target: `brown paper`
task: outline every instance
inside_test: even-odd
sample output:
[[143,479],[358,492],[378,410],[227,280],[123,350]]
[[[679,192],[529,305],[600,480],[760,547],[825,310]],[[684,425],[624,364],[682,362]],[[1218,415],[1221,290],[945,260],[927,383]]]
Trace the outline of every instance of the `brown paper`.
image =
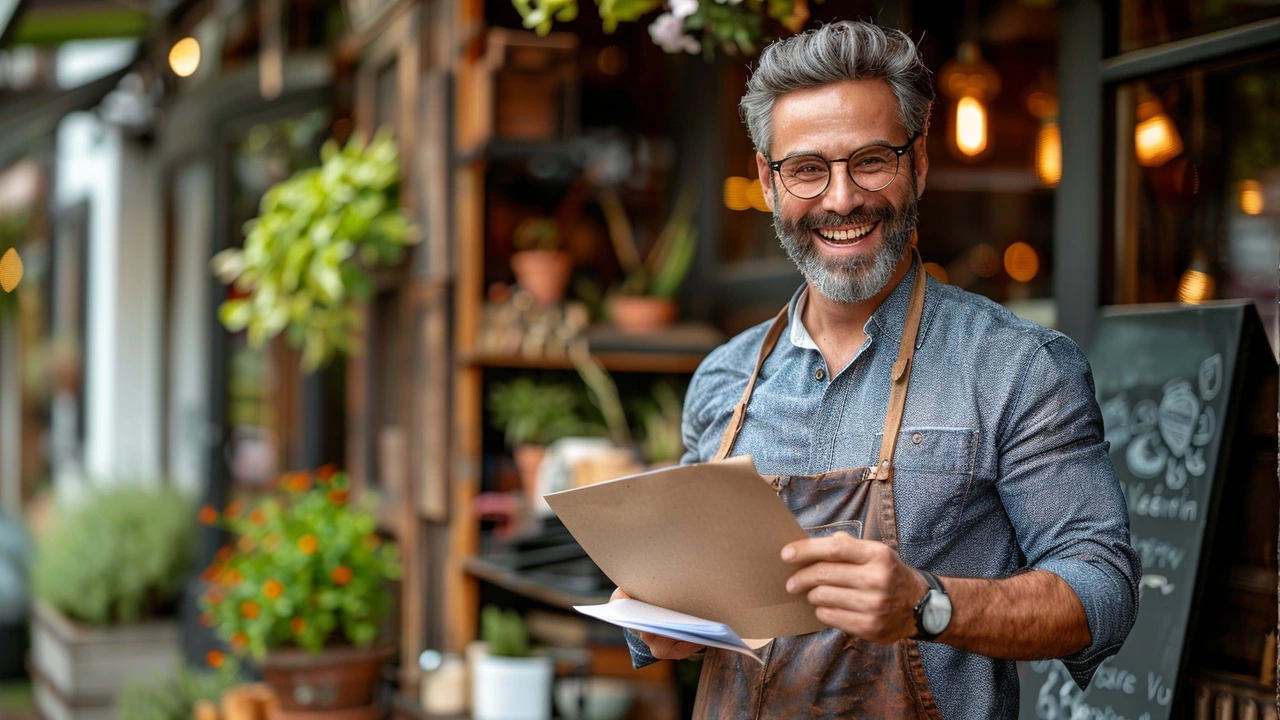
[[808,537],[774,489],[757,474],[749,455],[726,460],[664,469],[543,496],[553,510],[600,569],[629,596],[650,604],[726,624],[742,638],[774,638],[804,634],[825,628],[806,599],[788,594],[784,583],[798,568],[781,560],[780,553],[785,544]]

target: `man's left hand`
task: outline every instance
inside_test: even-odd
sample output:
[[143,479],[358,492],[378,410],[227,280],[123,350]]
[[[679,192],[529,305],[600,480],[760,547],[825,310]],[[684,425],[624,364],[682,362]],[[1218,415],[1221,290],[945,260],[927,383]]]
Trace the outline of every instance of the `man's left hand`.
[[882,542],[856,539],[843,531],[826,537],[810,538],[789,543],[782,551],[782,560],[802,567],[788,581],[786,588],[792,594],[806,593],[808,601],[815,606],[818,620],[829,626],[871,642],[886,644],[917,634],[913,608],[930,587],[922,576],[903,563],[897,553]]

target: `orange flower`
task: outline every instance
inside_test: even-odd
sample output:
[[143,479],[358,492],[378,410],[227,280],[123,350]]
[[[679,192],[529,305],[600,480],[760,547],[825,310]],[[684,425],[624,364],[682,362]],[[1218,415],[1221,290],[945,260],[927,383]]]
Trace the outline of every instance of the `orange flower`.
[[219,562],[224,563],[231,558],[234,552],[231,547],[222,547],[216,552],[215,559]]
[[224,662],[225,658],[223,653],[217,650],[213,650],[206,654],[206,661],[209,666],[215,669],[220,669]]
[[242,553],[247,554],[252,553],[256,547],[256,541],[251,536],[243,535],[238,541],[237,546]]
[[221,574],[220,579],[221,583],[226,587],[232,587],[240,583],[243,579],[241,573],[234,569],[227,569]]
[[205,612],[200,614],[199,619],[200,625],[207,628],[212,627],[214,623],[214,619],[211,613]]
[[246,600],[241,603],[240,608],[240,614],[243,619],[250,620],[256,619],[260,613],[260,609],[257,603],[251,600]]
[[366,548],[371,551],[377,550],[381,544],[381,538],[375,534],[370,534],[365,537],[363,542]]
[[352,571],[347,566],[341,565],[334,569],[331,574],[333,581],[339,586],[345,586],[352,578]]
[[300,472],[293,475],[289,482],[288,487],[296,492],[304,492],[310,489],[311,483],[311,479],[309,475],[305,473]]
[[223,569],[222,564],[215,562],[203,571],[200,576],[203,581],[208,582],[215,582],[221,574]]
[[210,505],[206,505],[201,508],[198,514],[198,518],[201,523],[207,526],[212,525],[218,520],[218,512]]
[[271,600],[275,600],[281,596],[283,589],[283,585],[276,580],[272,579],[265,582],[263,588],[263,592],[264,596]]
[[223,598],[221,591],[211,590],[205,594],[204,599],[209,605],[216,606],[220,603]]
[[238,631],[231,637],[230,642],[231,648],[237,652],[241,652],[248,646],[248,637],[246,633],[242,631]]
[[337,473],[337,469],[334,464],[330,463],[319,468],[316,473],[318,481],[325,483],[329,482]]
[[226,507],[224,513],[227,518],[236,518],[240,515],[241,509],[240,503],[236,502],[231,502]]
[[348,500],[348,492],[346,489],[336,488],[329,491],[328,498],[331,503],[338,506],[342,506],[346,504]]
[[257,526],[265,525],[266,519],[265,513],[260,509],[256,509],[251,512],[248,518],[249,522]]
[[298,545],[299,549],[306,555],[312,555],[318,550],[318,539],[313,535],[306,535],[299,540]]
[[269,534],[264,537],[262,544],[263,549],[268,552],[274,551],[279,546],[279,537],[274,534]]
[[300,617],[293,617],[290,622],[291,631],[296,635],[300,635],[306,630],[306,623],[304,619]]

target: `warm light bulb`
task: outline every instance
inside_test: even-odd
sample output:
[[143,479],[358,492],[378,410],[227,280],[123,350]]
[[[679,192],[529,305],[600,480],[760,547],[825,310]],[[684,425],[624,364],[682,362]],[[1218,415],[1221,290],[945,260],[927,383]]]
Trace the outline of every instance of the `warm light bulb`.
[[169,53],[169,63],[173,72],[180,77],[188,77],[196,71],[200,62],[200,47],[196,39],[192,37],[185,37],[174,44]]
[[732,176],[725,179],[723,192],[725,208],[737,211],[750,209],[751,204],[747,197],[747,185],[749,181],[745,178]]
[[1245,214],[1252,215],[1257,215],[1262,213],[1264,209],[1264,197],[1261,184],[1256,180],[1246,180],[1241,183],[1240,202],[1240,208]]
[[746,185],[745,190],[745,194],[750,207],[758,211],[765,212],[771,212],[766,202],[763,192],[763,186],[757,181],[744,178]]
[[1045,123],[1038,132],[1036,141],[1035,168],[1038,179],[1046,187],[1056,187],[1061,178],[1062,170],[1062,154],[1060,130],[1056,122],[1049,121]]
[[1178,300],[1183,303],[1190,304],[1199,304],[1207,300],[1213,299],[1216,288],[1216,282],[1212,276],[1202,271],[1188,269],[1181,277],[1178,290]]
[[987,148],[987,121],[986,110],[981,101],[971,95],[962,98],[957,102],[955,128],[957,149],[966,156],[973,157],[982,153]]
[[1005,251],[1003,258],[1003,265],[1008,275],[1017,282],[1030,282],[1038,273],[1040,262],[1037,252],[1028,243],[1018,241],[1011,244]]
[[[1170,161],[1182,153],[1183,147],[1181,139],[1170,117],[1165,112],[1158,112],[1137,123],[1135,130],[1135,151],[1140,164],[1149,167],[1158,167]],[[1139,115],[1143,114],[1140,109]]]

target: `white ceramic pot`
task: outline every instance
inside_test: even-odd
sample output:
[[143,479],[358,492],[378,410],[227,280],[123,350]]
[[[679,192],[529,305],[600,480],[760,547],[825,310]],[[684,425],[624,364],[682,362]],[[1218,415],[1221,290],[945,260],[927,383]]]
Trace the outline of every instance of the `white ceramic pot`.
[[515,658],[484,654],[475,658],[472,692],[472,713],[474,720],[550,720],[552,716],[551,702],[554,664],[550,657],[542,656]]

